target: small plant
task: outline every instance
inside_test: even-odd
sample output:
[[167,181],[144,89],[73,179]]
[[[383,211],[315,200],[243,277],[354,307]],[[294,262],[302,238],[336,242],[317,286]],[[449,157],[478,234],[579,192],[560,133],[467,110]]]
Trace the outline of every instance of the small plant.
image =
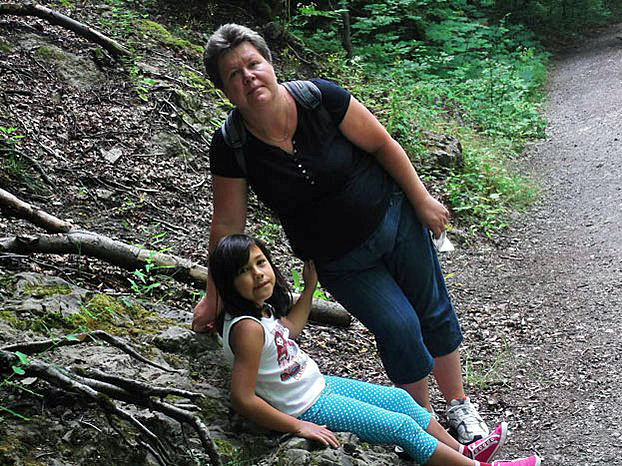
[[[18,351],[13,352],[18,358],[18,362],[11,366],[12,373],[4,378],[0,383],[0,387],[5,386],[24,391],[36,396],[40,397],[42,396],[28,389],[22,385],[13,381],[13,378],[25,375],[25,369],[30,363],[27,355]],[[30,419],[27,417],[7,407],[0,404],[0,411],[6,412],[19,419],[27,421]]]
[[[133,292],[137,295],[142,297],[149,296],[149,297],[153,296],[156,290],[160,289],[164,285],[159,281],[157,279],[157,271],[160,270],[175,267],[173,266],[164,266],[156,264],[154,260],[155,252],[154,252],[146,259],[144,269],[135,269],[131,274],[134,278],[128,278]],[[163,253],[166,250],[162,250],[157,253]]]
[[28,366],[29,365],[29,361],[27,355],[18,351],[15,352],[19,360],[18,364],[11,367],[14,373],[18,375],[23,375],[26,373],[23,369],[24,366]]
[[258,232],[258,236],[262,241],[266,243],[270,243],[277,238],[280,230],[280,228],[278,224],[268,222],[264,222],[261,226]]
[[[293,290],[298,293],[302,292],[304,287],[302,281],[301,274],[296,270],[292,270]],[[314,290],[313,299],[328,300],[326,293],[319,287]]]
[[17,129],[12,127],[6,128],[0,126],[0,148],[4,148],[13,149],[24,136],[17,134]]

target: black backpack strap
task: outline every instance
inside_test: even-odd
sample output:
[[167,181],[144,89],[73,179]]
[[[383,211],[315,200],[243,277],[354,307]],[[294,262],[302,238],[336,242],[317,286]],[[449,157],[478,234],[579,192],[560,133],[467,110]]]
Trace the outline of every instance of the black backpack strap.
[[296,80],[282,83],[283,85],[302,106],[308,109],[317,109],[322,101],[322,95],[320,90],[313,82],[306,80]]
[[322,103],[322,94],[317,85],[310,81],[306,80],[296,80],[282,83],[300,105],[307,109],[316,111],[318,118],[313,123],[315,132],[321,140],[329,140],[327,136],[334,132],[336,128],[331,116],[326,108]]
[[226,144],[234,150],[234,155],[239,166],[245,176],[247,175],[246,163],[242,149],[246,141],[246,131],[242,122],[238,109],[234,108],[229,113],[226,120],[221,127],[221,131]]

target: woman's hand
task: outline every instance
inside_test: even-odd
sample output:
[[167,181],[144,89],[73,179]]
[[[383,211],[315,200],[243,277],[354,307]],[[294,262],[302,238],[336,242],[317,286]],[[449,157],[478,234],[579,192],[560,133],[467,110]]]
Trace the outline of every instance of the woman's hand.
[[310,290],[312,293],[316,287],[318,282],[318,278],[316,270],[314,263],[310,260],[304,262],[303,271],[302,276],[303,274],[304,288],[306,290]]
[[317,425],[313,423],[305,421],[301,421],[300,427],[294,432],[295,435],[314,441],[318,442],[325,446],[328,446],[332,448],[336,448],[339,446],[339,442],[334,433],[324,426]]
[[428,226],[433,233],[435,238],[439,238],[442,232],[444,231],[449,220],[449,212],[445,206],[433,197],[431,195],[427,195],[424,199],[419,202],[415,207],[418,217],[423,224]]
[[210,333],[216,331],[215,324],[215,320],[217,316],[218,302],[217,293],[213,292],[205,295],[194,308],[193,313],[192,329],[198,333]]

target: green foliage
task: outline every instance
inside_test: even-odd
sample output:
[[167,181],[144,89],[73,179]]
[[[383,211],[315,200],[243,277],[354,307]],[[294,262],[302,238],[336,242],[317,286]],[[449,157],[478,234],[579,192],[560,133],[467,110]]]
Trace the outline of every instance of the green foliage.
[[445,189],[454,213],[462,217],[471,227],[487,235],[491,235],[506,227],[505,219],[510,207],[519,208],[528,204],[534,198],[536,191],[527,181],[509,172],[504,164],[505,160],[499,156],[502,152],[499,148],[489,147],[472,148],[469,144],[463,154],[465,164],[463,172],[457,173],[451,173],[446,180]]
[[15,147],[18,143],[24,136],[17,133],[17,129],[12,127],[7,128],[3,127],[0,127],[0,148],[11,148]]
[[[331,14],[311,16],[305,9],[304,20],[293,18],[291,28],[315,25],[314,31],[298,31],[306,45],[323,53],[331,51],[330,59],[323,62],[324,76],[340,83],[366,104],[411,156],[423,178],[436,181],[456,216],[487,235],[505,227],[505,219],[512,206],[522,204],[532,198],[533,190],[525,181],[511,175],[506,166],[506,159],[521,151],[525,141],[544,136],[545,121],[540,111],[548,57],[532,32],[501,14],[491,14],[494,2],[468,2],[464,0],[398,0],[390,2],[350,2],[354,58],[348,63],[340,51],[341,17]],[[465,159],[465,171],[448,173],[439,169],[426,154],[424,133],[427,129],[435,132],[452,131],[461,140]]]
[[580,37],[589,29],[606,23],[612,20],[614,13],[621,14],[619,2],[602,0],[496,0],[489,8],[490,16],[503,16],[509,14],[512,22],[521,24],[544,38],[549,42],[565,42],[570,39]]
[[[158,254],[164,253],[169,249],[165,248],[155,252],[151,252],[149,256],[145,259],[145,264],[142,269],[135,269],[131,274],[133,278],[127,278],[131,285],[131,289],[138,297],[150,297],[154,296],[155,292],[163,288],[163,284],[159,278],[158,271],[173,268],[173,265],[165,266],[156,264],[154,257]],[[165,235],[165,233],[159,233],[151,237],[152,244],[157,245]]]
[[[293,287],[294,292],[301,293],[304,288],[304,284],[302,280],[301,274],[296,270],[292,270]],[[329,300],[328,299],[324,291],[320,288],[316,288],[313,293],[313,299]]]

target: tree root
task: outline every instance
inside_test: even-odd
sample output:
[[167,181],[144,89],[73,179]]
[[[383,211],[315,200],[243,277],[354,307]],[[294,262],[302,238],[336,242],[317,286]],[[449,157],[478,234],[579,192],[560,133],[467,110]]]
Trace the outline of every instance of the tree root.
[[174,369],[167,368],[147,359],[119,339],[101,330],[97,330],[86,333],[83,333],[61,338],[19,343],[11,345],[0,347],[0,350],[9,351],[19,351],[28,355],[45,352],[56,347],[65,346],[70,346],[83,343],[86,341],[93,341],[102,340],[126,353],[136,359],[144,363],[168,372],[178,372]]
[[[50,349],[50,345],[59,346],[59,341],[49,340],[43,342],[24,343],[19,345],[6,346],[0,349],[0,371],[10,371],[12,366],[19,366],[27,377],[37,377],[66,391],[81,395],[94,402],[108,415],[113,415],[130,423],[142,434],[146,448],[163,466],[171,465],[172,461],[163,443],[152,431],[133,416],[119,407],[118,402],[132,404],[138,407],[161,413],[183,424],[189,424],[196,432],[212,464],[220,466],[222,462],[206,425],[191,411],[171,404],[163,400],[168,395],[195,400],[201,398],[202,394],[178,389],[154,386],[117,376],[111,376],[93,369],[72,368],[70,372],[35,358],[29,358],[27,364],[23,363],[14,351],[24,350],[30,353],[37,352],[33,349]],[[106,332],[97,332],[100,338]],[[67,344],[77,344],[68,342],[75,340],[66,340]],[[136,357],[136,353],[132,350],[131,355]],[[86,341],[86,336],[79,342]],[[151,399],[155,396],[161,400]],[[146,361],[141,356],[140,361]]]

